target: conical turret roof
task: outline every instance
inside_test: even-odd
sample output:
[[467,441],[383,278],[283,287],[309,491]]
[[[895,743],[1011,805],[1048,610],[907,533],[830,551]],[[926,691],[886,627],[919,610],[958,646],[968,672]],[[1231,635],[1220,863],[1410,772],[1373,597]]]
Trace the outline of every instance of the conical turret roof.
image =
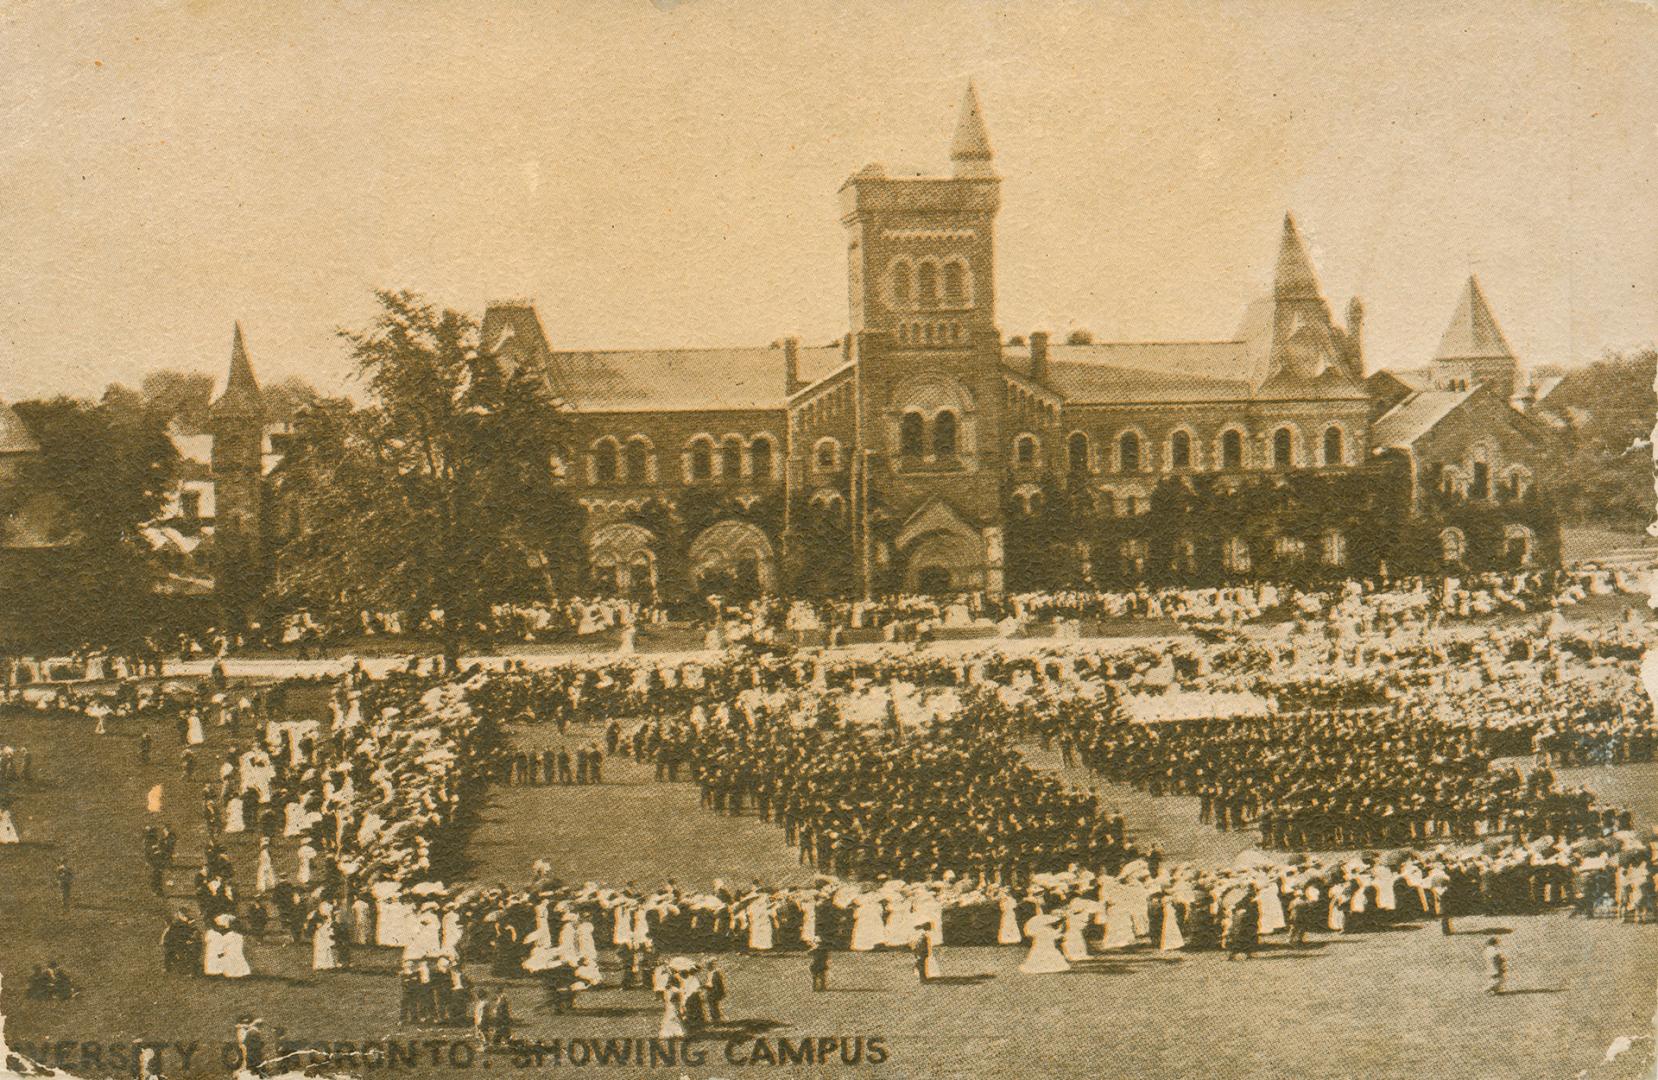
[[1453,317],[1442,337],[1435,359],[1442,360],[1490,359],[1513,359],[1513,354],[1492,313],[1475,277],[1470,275]]
[[1285,213],[1282,236],[1275,273],[1274,294],[1277,299],[1320,299],[1319,285],[1292,214]]
[[238,321],[234,327],[232,350],[228,372],[223,392],[211,406],[213,415],[242,415],[257,416],[263,412],[262,395],[247,353],[240,325]]
[[951,151],[952,160],[958,162],[988,162],[994,157],[979,104],[974,83],[969,79],[960,108]]

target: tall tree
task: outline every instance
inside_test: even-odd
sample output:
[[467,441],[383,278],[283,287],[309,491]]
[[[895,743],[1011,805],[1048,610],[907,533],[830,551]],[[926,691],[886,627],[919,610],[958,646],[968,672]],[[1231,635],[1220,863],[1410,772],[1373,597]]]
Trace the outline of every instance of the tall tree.
[[579,546],[580,508],[554,481],[552,466],[567,425],[542,371],[505,366],[479,345],[477,321],[453,310],[438,310],[410,292],[380,292],[380,316],[364,331],[342,331],[369,399],[361,408],[340,400],[324,401],[300,413],[290,448],[274,482],[278,513],[290,507],[301,526],[276,557],[276,590],[284,601],[342,613],[362,608],[403,611],[414,617],[441,610],[445,655],[453,662],[465,633],[485,620],[491,604],[548,594],[570,579]]
[[213,376],[200,372],[183,372],[172,370],[157,370],[146,375],[141,382],[142,394],[148,405],[162,416],[163,422],[174,421],[185,433],[205,432],[214,384]]
[[61,648],[89,644],[119,647],[134,645],[156,630],[161,615],[154,589],[159,571],[139,530],[158,515],[176,479],[177,455],[158,417],[128,400],[114,400],[100,404],[62,397],[46,401],[21,402],[14,408],[40,445],[40,454],[26,465],[17,484],[8,486],[4,509],[38,522],[42,540],[60,549],[48,572],[26,584],[7,600],[15,611],[26,611],[37,643]]
[[1612,354],[1593,364],[1569,371],[1558,387],[1540,405],[1541,410],[1565,420],[1563,463],[1556,481],[1548,485],[1564,517],[1576,522],[1591,522],[1623,528],[1637,528],[1652,518],[1652,484],[1650,438],[1652,427],[1652,388],[1658,351],[1647,349],[1623,355]]

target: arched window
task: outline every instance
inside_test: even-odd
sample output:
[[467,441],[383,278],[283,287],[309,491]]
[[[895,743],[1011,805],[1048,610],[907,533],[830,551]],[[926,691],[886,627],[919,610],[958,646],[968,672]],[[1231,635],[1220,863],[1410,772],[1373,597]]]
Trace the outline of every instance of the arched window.
[[696,441],[691,447],[689,453],[689,465],[690,479],[694,481],[704,481],[710,479],[713,474],[713,451],[710,443],[705,439]]
[[1036,461],[1037,442],[1034,436],[1026,434],[1019,437],[1015,444],[1015,456],[1017,464],[1021,467],[1027,468],[1035,465]]
[[962,265],[958,262],[951,261],[945,265],[943,271],[943,291],[946,302],[951,305],[958,305],[965,299],[964,274]]
[[824,438],[817,443],[815,449],[815,467],[820,471],[831,471],[838,468],[838,444],[833,438]]
[[728,440],[721,445],[721,473],[726,478],[736,478],[740,476],[742,471],[742,444],[736,440]]
[[1332,529],[1325,532],[1322,539],[1322,562],[1329,567],[1344,567],[1347,562],[1347,541],[1344,533],[1339,530]]
[[1323,464],[1332,466],[1342,464],[1344,456],[1343,437],[1342,429],[1333,425],[1326,429],[1323,438]]
[[1075,432],[1069,438],[1067,446],[1069,471],[1073,474],[1081,475],[1089,472],[1089,447],[1087,434],[1080,432]]
[[940,412],[934,420],[933,437],[933,447],[935,456],[941,459],[954,458],[957,452],[958,432],[958,422],[955,413],[948,410]]
[[596,480],[600,483],[615,483],[618,478],[618,455],[615,443],[607,439],[596,447],[594,454]]
[[891,287],[894,300],[897,306],[906,307],[912,305],[914,294],[911,264],[906,260],[898,260],[893,264]]
[[628,442],[625,451],[626,480],[634,484],[644,484],[649,482],[650,476],[648,448],[642,441],[635,439]]
[[1490,471],[1489,466],[1486,462],[1481,461],[1473,463],[1473,478],[1471,488],[1471,496],[1476,499],[1488,499],[1490,495]]
[[1445,562],[1457,562],[1463,559],[1466,552],[1466,539],[1464,534],[1459,528],[1451,527],[1441,531],[1440,538],[1442,553],[1442,557]]
[[1222,455],[1222,467],[1229,469],[1238,469],[1243,467],[1243,439],[1241,433],[1235,430],[1228,430],[1223,434],[1221,443]]
[[758,480],[767,480],[772,479],[774,451],[773,445],[770,439],[762,436],[755,439],[750,446],[750,469],[752,477]]
[[1293,462],[1293,437],[1291,431],[1287,428],[1280,428],[1273,434],[1272,457],[1274,467],[1280,469],[1290,468]]
[[900,422],[900,456],[912,458],[922,456],[925,452],[925,423],[921,413],[912,411],[904,413]]
[[1189,433],[1182,431],[1177,431],[1170,438],[1170,467],[1174,469],[1187,469],[1191,467],[1191,439]]
[[1135,432],[1124,432],[1119,439],[1119,470],[1125,472],[1138,472],[1140,468],[1140,438]]
[[932,308],[937,306],[939,301],[938,290],[938,271],[936,265],[931,262],[922,262],[919,268],[918,277],[918,288],[920,305],[924,308]]

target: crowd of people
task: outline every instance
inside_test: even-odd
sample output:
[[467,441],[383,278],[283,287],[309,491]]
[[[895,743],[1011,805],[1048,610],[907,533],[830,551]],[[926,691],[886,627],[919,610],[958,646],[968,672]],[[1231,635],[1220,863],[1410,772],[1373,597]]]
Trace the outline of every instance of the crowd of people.
[[[1284,634],[933,652],[893,647],[856,653],[790,650],[749,634],[746,647],[685,658],[594,654],[534,668],[519,660],[444,674],[436,663],[371,679],[364,670],[255,688],[216,674],[195,684],[127,678],[97,689],[7,690],[7,704],[84,713],[104,731],[141,728],[140,761],[149,764],[156,733],[173,732],[180,779],[198,791],[203,846],[190,909],[169,911],[160,940],[164,972],[234,981],[254,973],[247,942],[304,945],[315,972],[349,969],[356,948],[398,950],[404,1023],[471,1027],[488,1041],[511,1034],[511,1006],[474,985],[466,965],[539,980],[557,1011],[607,983],[656,993],[665,1037],[719,1023],[727,984],[714,953],[800,951],[815,989],[827,979],[829,951],[906,950],[923,981],[936,977],[946,945],[997,945],[1027,950],[1020,970],[1039,976],[1118,949],[1216,950],[1245,959],[1276,935],[1292,947],[1311,933],[1350,933],[1397,920],[1567,909],[1582,917],[1655,920],[1653,835],[1556,771],[1569,765],[1651,760],[1655,730],[1651,703],[1636,691],[1639,628],[1567,629],[1551,614],[1456,634],[1437,631],[1487,601],[1532,611],[1560,601],[1560,581],[1509,576],[1413,601],[1415,585],[1279,595],[1271,588],[1028,598],[970,610],[972,620],[1134,617],[1232,623],[1290,611]],[[597,784],[619,756],[647,766],[660,781],[695,783],[707,813],[758,816],[796,849],[811,883],[609,884],[560,880],[556,853],[521,887],[452,883],[484,784]],[[1059,748],[1063,763],[1159,795],[1195,796],[1205,823],[1258,835],[1260,849],[1343,855],[1253,856],[1230,866],[1194,866],[1137,844],[1125,819],[1099,795],[1031,762],[1031,744]],[[171,825],[157,822],[137,842],[153,893],[164,895],[179,843]],[[0,796],[39,768],[26,751],[0,747]],[[508,734],[527,725],[556,726],[561,744],[532,752]],[[855,617],[877,621],[929,615],[922,604],[900,599]],[[761,606],[748,610],[755,628],[803,615]]]

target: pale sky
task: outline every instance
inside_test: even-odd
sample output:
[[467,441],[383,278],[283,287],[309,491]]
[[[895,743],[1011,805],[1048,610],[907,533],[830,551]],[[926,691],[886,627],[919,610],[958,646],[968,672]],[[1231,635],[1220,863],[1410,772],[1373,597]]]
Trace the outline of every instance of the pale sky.
[[962,86],[975,77],[1004,187],[998,238],[999,323],[1006,335],[1086,326],[1100,340],[1227,338],[1270,274],[1283,211],[1293,209],[1337,317],[1355,292],[1365,301],[1368,366],[1416,366],[1429,360],[1471,268],[1526,363],[1572,363],[1658,339],[1658,9],[1635,2],[1350,3],[1340,0],[1178,4],[807,3],[770,0],[389,3],[0,0],[0,398],[92,393],[161,366],[223,372],[237,318],[263,381],[298,373],[338,390],[348,362],[333,329],[366,321],[375,287],[406,287],[477,314],[491,298],[533,298],[555,348],[750,345],[798,332],[811,344],[835,340],[846,328],[845,264],[836,188],[863,163],[943,172]]

